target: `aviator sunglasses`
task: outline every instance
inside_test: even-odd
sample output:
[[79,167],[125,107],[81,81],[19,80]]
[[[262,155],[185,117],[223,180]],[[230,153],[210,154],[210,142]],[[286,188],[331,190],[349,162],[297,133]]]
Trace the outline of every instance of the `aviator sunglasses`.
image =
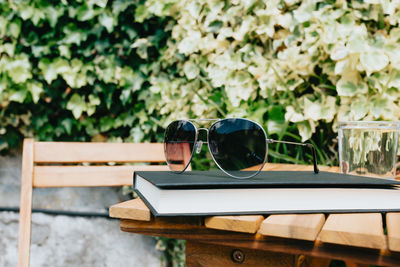
[[[262,169],[265,164],[267,157],[269,143],[281,143],[297,145],[307,147],[312,151],[314,170],[315,174],[319,172],[316,157],[316,151],[313,145],[309,143],[300,143],[274,140],[268,139],[264,130],[259,124],[248,119],[240,118],[228,118],[224,119],[198,119],[178,120],[174,121],[167,126],[164,139],[164,150],[167,164],[172,172],[181,173],[185,171],[189,165],[195,152],[199,154],[204,143],[208,145],[209,151],[214,161],[220,169],[228,175],[232,177],[241,179],[250,178],[258,174]],[[208,128],[197,128],[193,122],[199,121],[216,121]],[[198,140],[200,130],[207,132],[207,142]]]

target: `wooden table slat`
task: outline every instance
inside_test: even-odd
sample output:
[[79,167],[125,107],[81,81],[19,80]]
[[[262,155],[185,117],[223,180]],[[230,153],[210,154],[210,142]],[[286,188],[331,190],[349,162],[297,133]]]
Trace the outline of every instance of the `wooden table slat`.
[[260,230],[257,232],[260,234],[270,236],[289,238],[305,240],[314,241],[321,229],[325,221],[325,216],[322,214],[285,214],[283,215],[272,215],[265,219],[261,224]]
[[137,198],[132,200],[127,201],[116,204],[110,207],[109,214],[109,216],[113,218],[128,219],[144,221],[150,221],[151,219],[151,213],[149,209],[141,199]]
[[264,219],[264,217],[260,215],[256,215],[252,216],[217,216],[209,217],[205,219],[205,227],[215,229],[232,231],[250,233],[256,233],[259,229],[261,223]]
[[327,219],[317,239],[323,242],[337,244],[360,247],[385,250],[387,247],[386,237],[383,232],[382,214],[378,213],[358,213],[356,214],[330,214]]
[[388,245],[390,250],[393,251],[400,252],[400,213],[387,213],[386,216],[387,235],[388,239]]

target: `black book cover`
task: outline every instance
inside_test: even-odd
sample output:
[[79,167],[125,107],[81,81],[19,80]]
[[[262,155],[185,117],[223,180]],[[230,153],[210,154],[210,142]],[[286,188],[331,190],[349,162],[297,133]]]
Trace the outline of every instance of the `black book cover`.
[[317,174],[311,171],[263,171],[254,177],[247,179],[239,179],[233,178],[220,171],[190,171],[179,174],[168,171],[135,171],[133,185],[135,185],[135,175],[139,175],[160,189],[210,189],[233,188],[245,188],[278,187],[282,188],[289,187],[322,187],[320,188],[329,187],[371,188],[390,187],[396,185],[400,185],[400,181],[369,177],[359,176],[328,172],[321,172]]

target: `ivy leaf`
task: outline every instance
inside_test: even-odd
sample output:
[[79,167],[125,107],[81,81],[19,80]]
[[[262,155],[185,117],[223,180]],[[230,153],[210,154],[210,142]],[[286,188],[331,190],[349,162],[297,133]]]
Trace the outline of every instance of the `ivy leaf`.
[[31,78],[32,78],[31,67],[31,65],[26,54],[20,54],[15,57],[13,61],[11,61],[5,66],[9,76],[15,83],[22,83]]
[[314,102],[310,101],[306,96],[304,99],[304,115],[305,119],[310,119],[316,121],[318,121],[320,118],[321,120],[321,104],[319,103]]
[[385,53],[380,50],[372,50],[374,51],[369,51],[361,54],[360,59],[360,61],[362,65],[367,72],[369,74],[376,71],[380,71],[381,70],[387,66],[389,62],[389,58],[387,57]]
[[365,82],[361,80],[358,73],[354,72],[344,74],[341,79],[336,83],[337,91],[339,96],[353,96],[357,94],[363,94],[367,92],[368,88]]
[[136,22],[141,23],[143,23],[146,18],[147,17],[149,13],[147,8],[142,4],[141,4],[137,6],[135,11],[135,15],[134,17]]
[[336,61],[337,60],[341,60],[345,58],[348,54],[348,49],[347,49],[344,47],[340,47],[332,51],[331,55],[331,59]]
[[323,101],[321,107],[321,119],[323,119],[327,121],[327,122],[331,122],[334,119],[337,108],[336,101],[337,100],[336,97],[330,96],[326,96],[328,97],[323,97]]
[[69,26],[64,27],[63,31],[65,35],[63,42],[66,44],[75,44],[79,46],[80,46],[81,42],[86,40],[87,38],[87,32],[81,30],[76,27],[76,25],[72,24],[67,25]]
[[72,127],[74,123],[75,122],[71,119],[67,118],[63,120],[62,119],[61,124],[64,128],[67,134],[70,135],[72,132]]
[[23,103],[26,97],[27,91],[22,89],[23,90],[11,91],[11,92],[9,96],[9,100],[12,101],[20,103]]
[[108,117],[110,116],[105,116],[100,119],[100,131],[102,132],[106,132],[113,128],[114,122],[114,118]]
[[114,18],[111,14],[105,13],[104,13],[99,16],[99,20],[100,24],[106,28],[109,33],[111,33],[113,31],[115,22],[114,19]]
[[198,66],[195,64],[189,61],[188,61],[184,64],[183,69],[185,74],[188,79],[191,80],[195,78],[200,74],[200,70]]
[[80,88],[85,85],[87,84],[87,78],[85,74],[83,73],[76,73],[71,71],[69,72],[63,73],[62,76],[67,83],[71,88]]
[[97,14],[91,6],[82,5],[78,10],[77,13],[77,19],[80,21],[88,21],[94,18]]
[[301,136],[302,140],[302,142],[304,142],[310,139],[312,135],[312,130],[309,122],[308,121],[304,121],[297,124],[298,132],[299,130],[299,135]]
[[33,6],[29,5],[24,5],[21,9],[20,7],[19,14],[23,20],[27,20],[31,18],[33,15],[35,11]]
[[79,94],[75,93],[70,99],[67,104],[67,109],[72,111],[73,114],[76,119],[79,119],[82,114],[86,109],[86,103],[83,97],[82,98]]
[[21,24],[22,24],[20,20],[17,19],[7,25],[7,33],[14,38],[18,38],[20,34],[21,30]]
[[152,46],[152,44],[147,40],[149,39],[143,38],[139,38],[141,39],[137,39],[131,46],[132,48],[136,48],[136,51],[140,58],[141,57],[143,59],[147,59],[148,57],[148,53],[147,51],[148,47]]
[[130,136],[133,140],[133,142],[138,143],[143,141],[145,136],[143,131],[138,125],[130,130]]
[[131,89],[129,88],[124,88],[126,89],[122,90],[120,97],[120,99],[123,105],[127,105],[126,104],[130,99],[131,101]]
[[360,98],[353,101],[352,101],[350,110],[354,117],[354,120],[359,120],[365,117],[366,114],[368,113],[370,104],[368,100],[364,97]]
[[57,78],[57,72],[53,64],[51,64],[49,59],[45,58],[44,58],[42,59],[41,59],[38,65],[39,69],[42,71],[44,78],[48,84],[52,84],[50,83]]
[[40,94],[44,91],[43,89],[43,85],[40,83],[36,82],[32,82],[27,84],[28,91],[31,93],[34,104],[38,102],[40,98]]
[[95,0],[97,1],[93,1],[96,5],[102,8],[106,8],[108,0]]
[[371,108],[372,114],[373,114],[375,118],[379,118],[382,114],[388,105],[388,99],[384,98],[376,98],[372,100],[371,99],[372,110]]
[[133,4],[131,1],[119,0],[114,0],[112,6],[112,10],[113,14],[118,14],[127,9],[127,7]]
[[293,122],[297,122],[304,121],[305,120],[304,116],[300,113],[296,112],[294,108],[292,106],[288,106],[286,107],[285,120],[288,121]]
[[60,55],[65,57],[69,59],[70,57],[71,59],[71,52],[68,46],[64,45],[60,45],[59,47],[58,45],[58,48]]
[[53,7],[55,6],[49,6],[45,9],[45,13],[46,17],[49,22],[50,26],[53,28],[56,26],[58,19],[61,15],[63,15],[65,10],[63,6],[57,5],[59,6]]
[[97,106],[101,103],[100,98],[94,95],[89,95],[89,103],[87,105],[87,114],[90,116],[94,114],[96,110],[96,106]]
[[52,63],[56,73],[58,74],[62,74],[70,71],[70,66],[67,60],[59,58],[58,58]]

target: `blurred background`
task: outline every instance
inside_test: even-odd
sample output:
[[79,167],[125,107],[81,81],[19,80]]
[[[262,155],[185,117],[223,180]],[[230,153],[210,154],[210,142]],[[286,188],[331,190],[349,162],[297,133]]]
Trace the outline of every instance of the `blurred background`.
[[[0,0],[0,209],[0,266],[14,266],[16,262],[17,214],[19,203],[20,157],[23,137],[33,137],[37,140],[124,142],[163,142],[164,127],[174,119],[242,117],[251,119],[261,124],[271,138],[289,141],[311,142],[316,146],[319,165],[338,165],[337,150],[337,122],[353,120],[400,120],[400,78],[400,4],[398,0],[298,1],[294,0],[258,1],[134,0],[28,1]],[[122,257],[117,253],[111,258],[96,251],[71,250],[74,240],[54,262],[44,260],[62,251],[59,247],[50,253],[56,235],[50,226],[57,220],[64,225],[73,225],[79,221],[83,227],[108,225],[116,239],[119,223],[102,218],[64,217],[34,213],[34,227],[33,233],[42,233],[33,239],[32,265],[98,265],[117,266]],[[117,189],[75,192],[68,189],[39,192],[34,202],[35,209],[77,210],[105,214],[109,205],[130,197],[129,189]],[[174,240],[158,240],[121,233],[119,241],[135,244],[125,252],[134,254],[131,264],[146,261],[152,265],[181,265],[184,243]],[[268,161],[308,164],[312,155],[300,147],[273,143],[269,148]],[[205,147],[192,164],[195,170],[215,168]],[[87,235],[88,244],[95,238]]]

